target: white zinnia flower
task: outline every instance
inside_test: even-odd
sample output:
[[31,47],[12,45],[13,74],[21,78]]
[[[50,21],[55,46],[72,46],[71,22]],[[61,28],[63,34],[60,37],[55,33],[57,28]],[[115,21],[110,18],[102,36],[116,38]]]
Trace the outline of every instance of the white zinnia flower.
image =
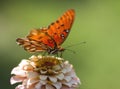
[[73,89],[77,88],[80,83],[80,81],[78,77],[77,77],[75,72],[74,71],[73,66],[67,61],[65,61],[61,58],[52,56],[32,56],[32,57],[27,60],[28,59],[23,59],[17,67],[13,68],[13,70],[11,72],[13,75],[10,80],[11,84],[15,84],[16,83],[21,82],[23,83],[19,85],[14,89]]

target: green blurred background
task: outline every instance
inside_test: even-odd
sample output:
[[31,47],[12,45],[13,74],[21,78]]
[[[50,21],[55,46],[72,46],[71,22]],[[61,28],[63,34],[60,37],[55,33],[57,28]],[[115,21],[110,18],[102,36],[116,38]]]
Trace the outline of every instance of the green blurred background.
[[0,81],[1,89],[14,89],[16,85],[10,85],[10,84],[9,80],[11,76],[10,73],[13,67],[17,66],[21,59],[28,58],[32,55],[25,51],[20,47],[16,44],[16,38],[21,37],[25,37],[29,32],[32,28],[46,27],[47,26],[52,22],[54,21],[60,16],[67,10],[72,8],[75,9],[76,13],[76,18],[70,34],[69,36],[62,46],[65,47],[69,45],[76,44],[85,41],[88,43],[81,45],[77,45],[70,48],[69,49],[73,50],[77,53],[75,54],[71,53],[73,52],[65,51],[63,57],[67,60],[68,60],[73,64],[77,74],[81,80],[82,84],[79,89],[120,89],[120,1],[114,0],[79,0],[23,0],[13,0],[1,0],[0,3],[0,69]]

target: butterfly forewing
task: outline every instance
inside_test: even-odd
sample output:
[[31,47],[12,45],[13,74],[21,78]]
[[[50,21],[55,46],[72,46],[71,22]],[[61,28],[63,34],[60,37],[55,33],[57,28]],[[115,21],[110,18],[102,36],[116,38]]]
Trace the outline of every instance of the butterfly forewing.
[[34,41],[33,40],[39,43],[39,44],[43,44],[47,46],[46,47],[54,48],[54,46],[55,44],[53,39],[48,35],[46,31],[48,29],[43,28],[45,29],[38,29],[32,30],[28,36],[27,37],[30,41]]
[[72,24],[74,20],[74,14],[75,14],[73,9],[69,10],[62,15],[57,21],[53,23],[49,26],[47,31],[50,36],[53,37],[53,38],[58,46],[62,44],[64,42],[68,35],[72,26]]

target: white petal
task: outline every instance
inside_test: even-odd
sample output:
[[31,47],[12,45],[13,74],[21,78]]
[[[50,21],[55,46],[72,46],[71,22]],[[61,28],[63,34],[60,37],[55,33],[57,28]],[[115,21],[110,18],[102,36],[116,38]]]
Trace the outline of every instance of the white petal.
[[65,76],[64,78],[68,83],[71,79],[71,76]]
[[64,84],[69,87],[72,87],[72,84],[67,82],[64,83]]
[[29,65],[29,62],[31,61],[24,59],[20,62],[19,66],[22,67],[26,65]]
[[65,70],[66,68],[67,72],[70,72],[72,68],[71,66],[73,65],[66,65]]
[[45,89],[56,89],[52,86],[47,84]]
[[64,76],[62,72],[61,74],[60,74],[56,76],[59,80],[63,80],[64,78]]
[[13,76],[12,78],[11,76],[10,83],[12,84],[19,83],[17,82],[21,82],[26,78],[18,76]]
[[27,75],[28,78],[32,78],[37,77],[40,75],[36,72],[28,72]]
[[40,70],[41,75],[42,74],[46,74],[47,73],[47,69],[46,71]]
[[57,82],[57,78],[54,76],[49,76],[49,78],[53,83]]
[[58,74],[59,72],[53,70],[51,71],[55,74]]
[[69,61],[65,61],[64,64],[69,64]]
[[23,70],[27,71],[31,71],[35,68],[31,65],[26,65],[22,67]]
[[67,63],[69,62],[67,61],[65,62],[64,63],[64,67],[62,71],[64,73],[70,72],[72,68],[72,65]]
[[21,69],[19,68],[21,67],[17,67],[13,68],[13,70],[11,72],[11,74],[19,75],[25,77],[26,75],[26,71],[25,71]]
[[64,74],[68,71],[65,69],[66,68],[62,69],[62,73],[64,73]]
[[79,84],[78,81],[77,81],[74,79],[72,79],[72,80],[68,82],[66,82],[62,83],[70,87],[75,87]]
[[19,85],[14,89],[28,89],[23,85]]
[[40,75],[40,79],[42,80],[46,80],[47,78],[48,77],[44,75]]
[[32,55],[29,59],[33,61],[37,61],[38,58],[36,57],[38,56]]
[[65,74],[67,76],[76,77],[76,75],[73,69],[71,71]]
[[48,82],[46,81],[40,80],[40,82],[43,86],[44,85]]
[[35,85],[35,89],[41,89],[42,84],[40,82]]
[[76,77],[76,76],[75,72],[72,71],[68,73],[68,76],[75,77]]
[[62,85],[60,82],[57,82],[53,84],[56,88],[57,89],[61,89]]
[[63,58],[57,57],[55,58],[59,60],[65,60]]
[[38,82],[39,82],[39,79],[37,78],[30,78],[29,80],[28,78],[27,85],[29,86]]
[[80,79],[77,77],[76,77],[72,79],[75,83],[76,81],[76,84],[81,84]]

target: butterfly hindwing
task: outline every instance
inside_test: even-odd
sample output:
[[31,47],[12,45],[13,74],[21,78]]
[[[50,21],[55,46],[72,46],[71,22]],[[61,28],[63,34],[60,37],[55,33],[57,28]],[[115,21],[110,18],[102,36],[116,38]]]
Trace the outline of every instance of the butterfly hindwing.
[[44,51],[53,47],[54,47],[54,43],[52,39],[50,38],[52,37],[50,37],[46,34],[45,29],[35,29],[31,31],[29,35],[25,38],[18,38],[17,41],[19,44],[20,45],[22,45],[24,49],[30,52]]
[[43,44],[47,46],[46,47],[54,48],[55,43],[53,39],[48,35],[46,31],[48,29],[44,28],[42,29],[38,29],[32,30],[28,36],[26,37],[30,40],[33,40],[39,43],[39,44]]
[[18,38],[17,41],[19,44],[20,45],[27,51],[30,52],[42,51],[46,50],[46,48],[44,44],[39,44],[35,41],[31,41],[25,38]]

